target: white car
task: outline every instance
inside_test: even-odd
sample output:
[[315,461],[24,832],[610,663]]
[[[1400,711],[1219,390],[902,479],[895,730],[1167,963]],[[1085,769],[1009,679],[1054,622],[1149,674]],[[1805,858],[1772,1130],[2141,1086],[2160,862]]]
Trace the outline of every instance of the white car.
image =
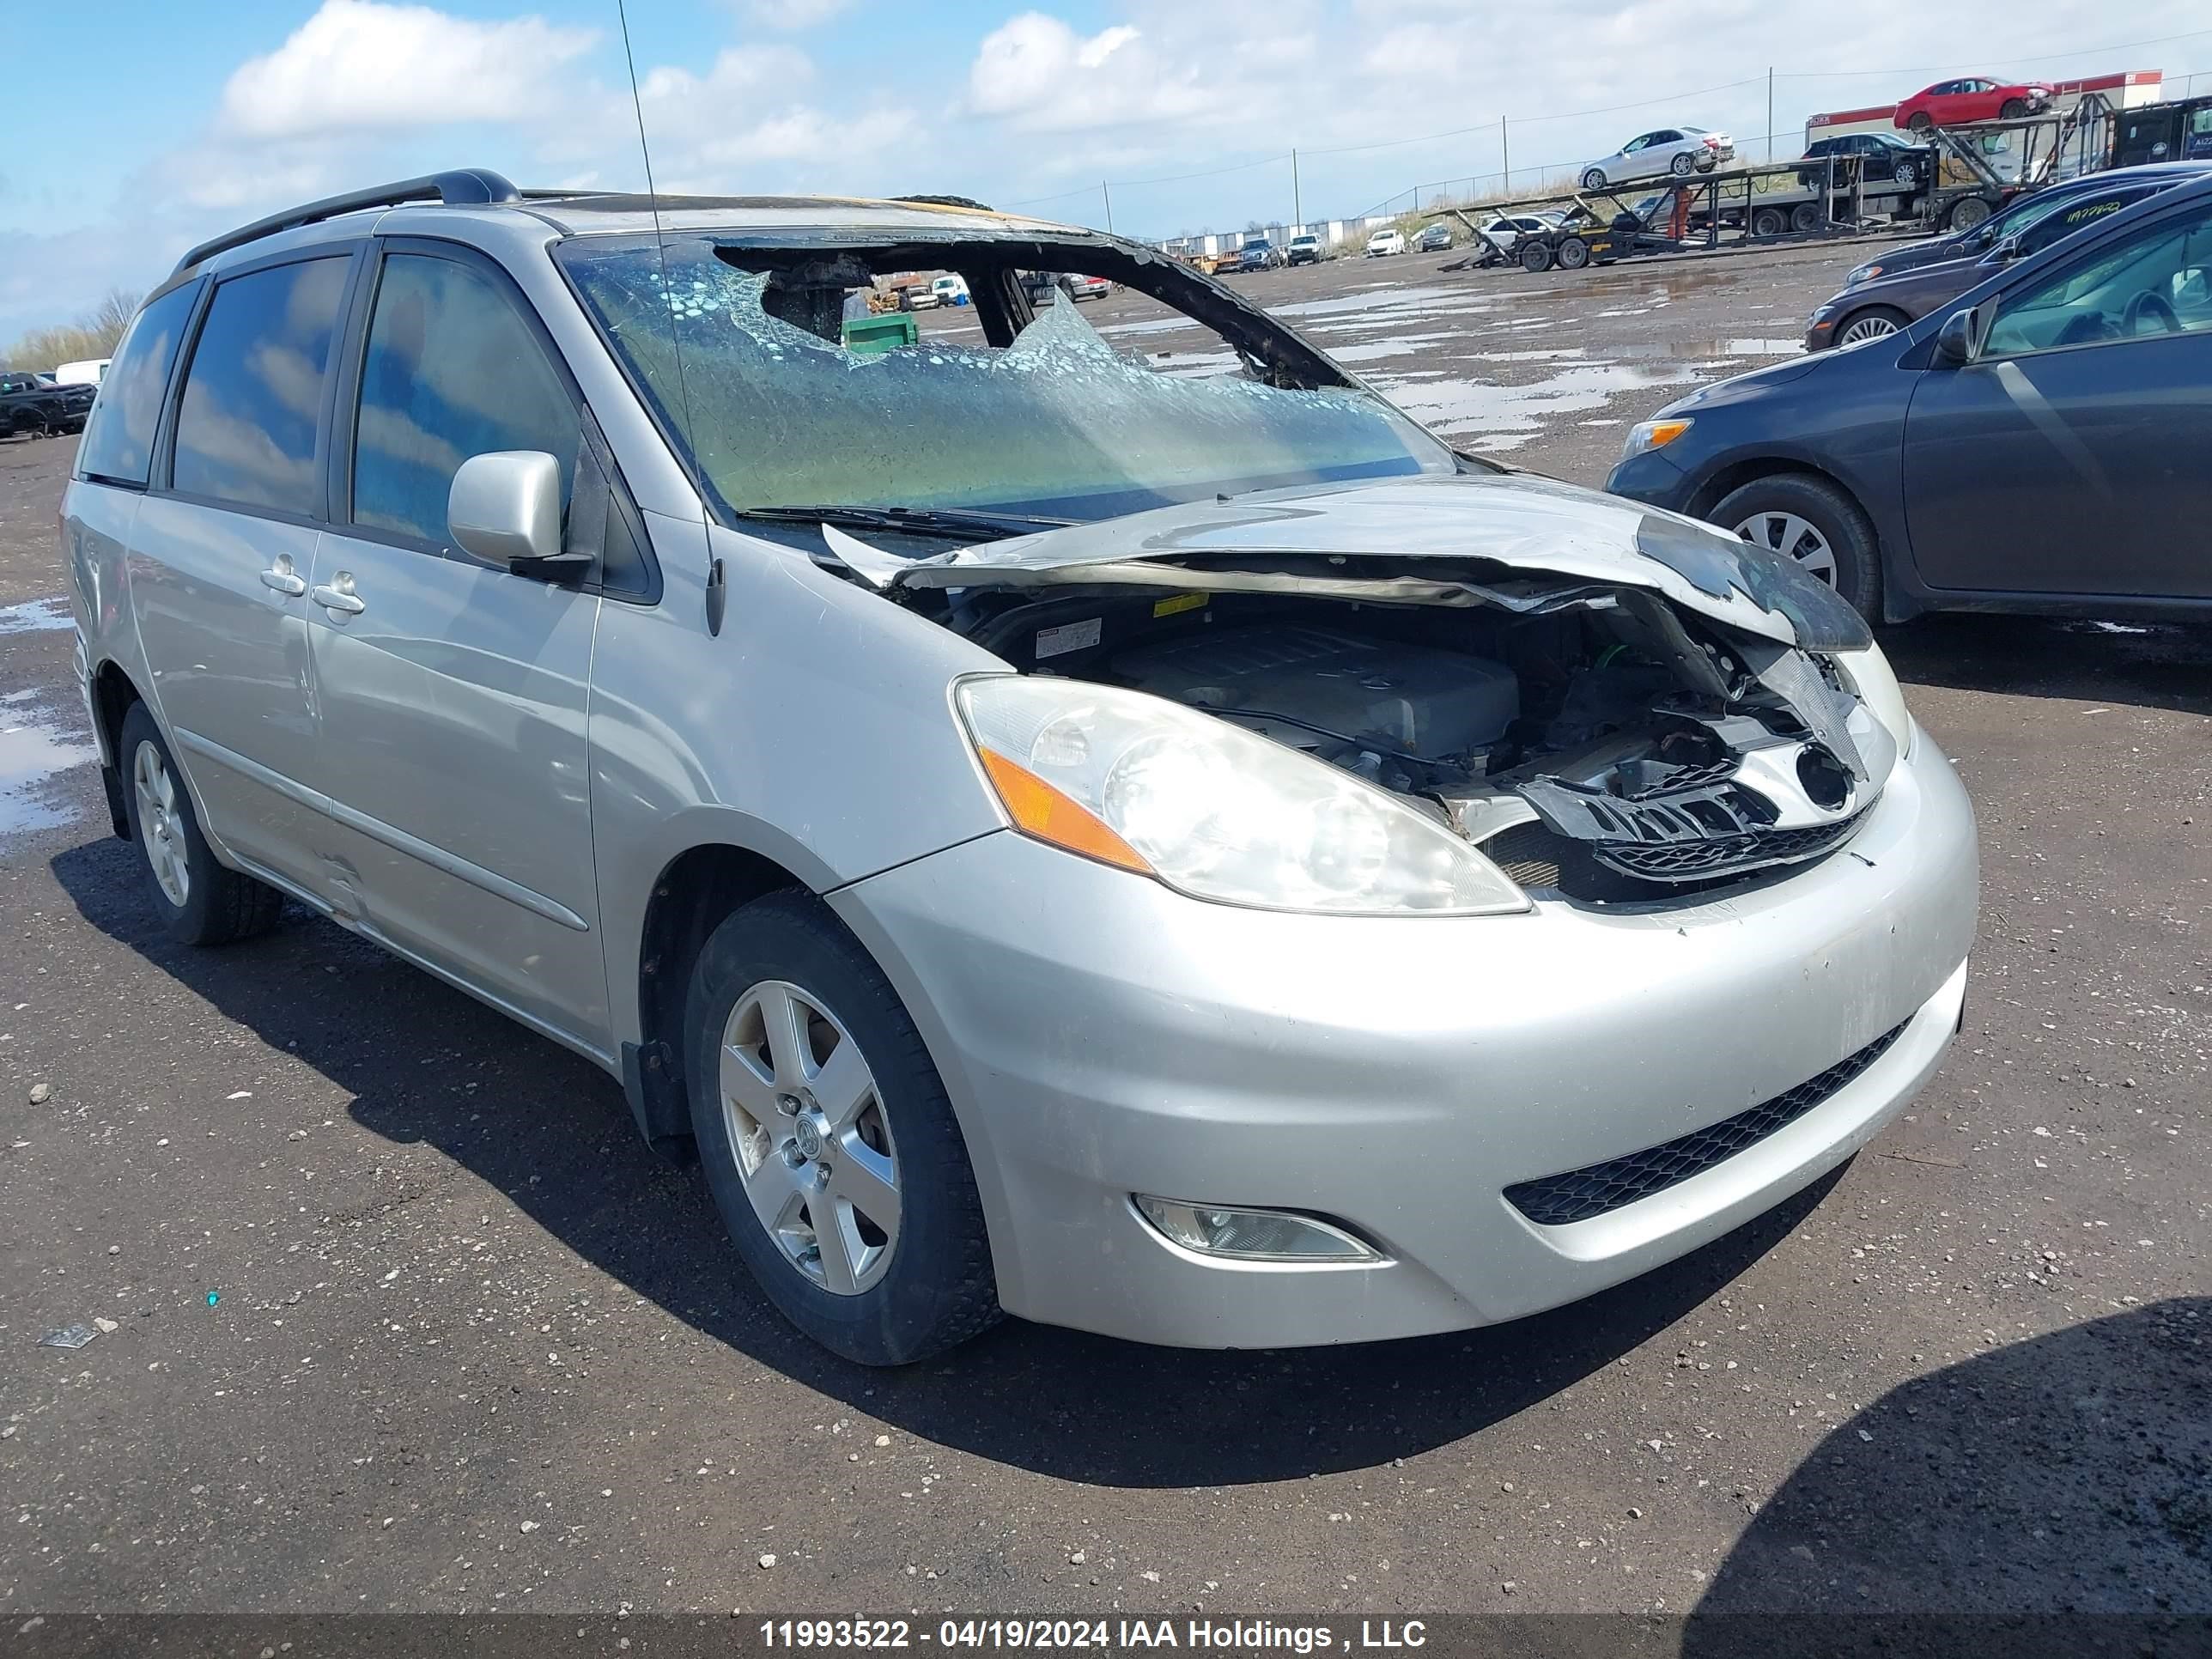
[[949,273],[935,279],[930,287],[936,304],[947,307],[967,305],[971,295],[965,279],[957,273]]
[[1403,254],[1407,247],[1402,230],[1394,227],[1375,232],[1368,240],[1365,249],[1368,257]]
[[1620,182],[1668,174],[1685,178],[1694,173],[1711,172],[1720,163],[1735,158],[1733,139],[1727,134],[1691,126],[1658,129],[1636,137],[1612,155],[1588,165],[1580,174],[1581,187],[1586,191],[1598,191]]
[[1503,252],[1510,253],[1515,251],[1523,239],[1533,234],[1559,228],[1564,224],[1564,216],[1557,213],[1541,213],[1496,216],[1482,227],[1483,238]]
[[56,385],[99,385],[103,378],[111,360],[104,357],[97,360],[83,360],[63,363],[53,373],[52,378]]

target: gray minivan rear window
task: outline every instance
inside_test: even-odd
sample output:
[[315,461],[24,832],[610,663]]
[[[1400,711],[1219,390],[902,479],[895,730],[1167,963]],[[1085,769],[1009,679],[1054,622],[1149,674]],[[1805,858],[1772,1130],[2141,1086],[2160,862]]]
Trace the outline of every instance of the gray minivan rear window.
[[176,428],[171,485],[178,493],[301,516],[312,515],[318,501],[317,428],[350,258],[319,258],[258,270],[219,282],[189,362]]
[[154,439],[167,380],[199,287],[189,282],[150,302],[140,311],[105,375],[89,425],[79,448],[78,468],[82,477],[143,486],[147,483]]

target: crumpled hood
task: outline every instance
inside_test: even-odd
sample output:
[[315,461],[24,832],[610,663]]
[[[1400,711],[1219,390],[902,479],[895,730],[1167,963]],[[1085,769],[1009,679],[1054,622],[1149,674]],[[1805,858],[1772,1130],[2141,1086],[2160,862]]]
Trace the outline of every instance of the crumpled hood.
[[1782,645],[1827,652],[1863,649],[1871,640],[1863,620],[1832,590],[1794,563],[1697,521],[1608,495],[1524,474],[1458,473],[1276,490],[1224,500],[1176,504],[1115,519],[968,546],[944,555],[909,562],[825,526],[831,551],[878,586],[963,587],[996,577],[1034,582],[1042,572],[1072,581],[1134,565],[1178,567],[1179,584],[1202,587],[1205,570],[1263,568],[1269,558],[1328,559],[1344,579],[1360,580],[1362,562],[1389,562],[1402,576],[1407,561],[1438,561],[1433,583],[1480,585],[1518,578],[1557,579],[1559,584],[1644,588],[1685,609]]

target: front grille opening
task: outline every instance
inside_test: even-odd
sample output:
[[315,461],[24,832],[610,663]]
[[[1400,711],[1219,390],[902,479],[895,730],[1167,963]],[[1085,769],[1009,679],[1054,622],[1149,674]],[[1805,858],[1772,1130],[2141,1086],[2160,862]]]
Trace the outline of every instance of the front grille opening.
[[1908,1019],[1807,1082],[1725,1120],[1640,1152],[1507,1188],[1504,1197],[1532,1221],[1548,1226],[1565,1225],[1603,1215],[1677,1185],[1747,1150],[1809,1112],[1859,1077],[1887,1052],[1911,1023]]

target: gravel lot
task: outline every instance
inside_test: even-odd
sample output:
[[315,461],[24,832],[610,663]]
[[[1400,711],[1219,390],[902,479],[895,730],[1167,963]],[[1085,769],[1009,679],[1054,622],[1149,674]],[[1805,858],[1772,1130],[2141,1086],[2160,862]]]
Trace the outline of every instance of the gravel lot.
[[[0,1615],[64,1610],[775,1609],[788,1613],[1434,1612],[1511,1609],[2212,1609],[2212,1203],[2204,1176],[2212,1079],[2212,636],[1989,618],[1935,618],[1888,640],[1920,719],[1957,759],[1982,813],[1985,908],[1964,1039],[1916,1108],[1837,1179],[1691,1259],[1581,1305],[1498,1330],[1345,1351],[1180,1354],[1013,1323],[936,1363],[888,1376],[843,1366],[795,1338],[737,1275],[702,1184],[636,1143],[616,1085],[583,1063],[327,924],[295,914],[274,936],[220,953],[184,951],[155,934],[133,851],[109,837],[70,672],[52,530],[72,442],[0,442]],[[1814,252],[1560,276],[1449,275],[1413,257],[1237,277],[1456,439],[1582,482],[1601,482],[1626,424],[1690,383],[1794,350],[1805,313],[1858,255]],[[1084,311],[1121,343],[1204,359],[1206,349],[1119,295]],[[36,1346],[50,1328],[99,1319],[97,1340],[74,1352]]]

